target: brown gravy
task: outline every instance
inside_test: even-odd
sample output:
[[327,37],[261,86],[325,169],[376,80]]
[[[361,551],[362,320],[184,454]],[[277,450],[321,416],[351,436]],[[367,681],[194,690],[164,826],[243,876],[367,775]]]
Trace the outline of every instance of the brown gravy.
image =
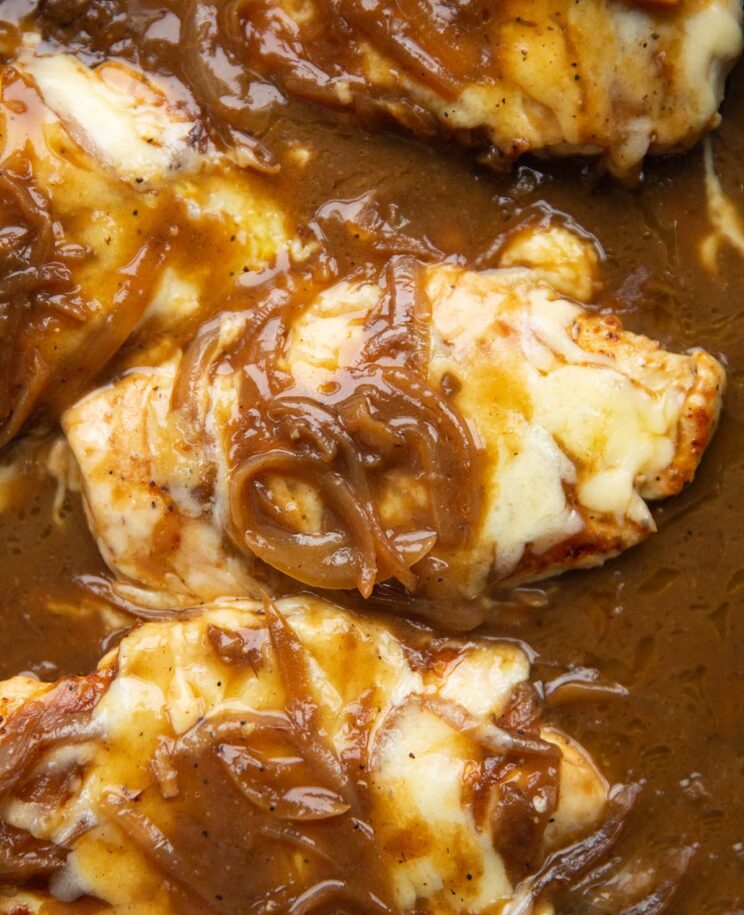
[[[531,208],[556,209],[596,236],[606,252],[605,288],[599,302],[622,315],[625,325],[681,351],[696,344],[727,358],[730,382],[720,429],[692,487],[655,513],[660,532],[630,553],[598,570],[578,573],[504,597],[503,609],[484,629],[524,641],[539,654],[537,671],[545,684],[574,669],[595,668],[603,682],[619,683],[628,694],[610,696],[588,689],[558,690],[547,713],[592,752],[611,780],[643,779],[642,796],[618,853],[640,862],[683,844],[698,843],[697,857],[672,910],[680,915],[744,912],[744,693],[744,596],[742,496],[744,489],[744,275],[738,255],[722,250],[717,276],[703,269],[697,250],[701,235],[707,231],[702,150],[647,164],[643,186],[633,191],[599,179],[590,165],[526,161],[510,176],[498,176],[475,166],[470,156],[441,144],[434,148],[395,134],[369,135],[343,114],[293,102],[262,131],[262,143],[271,151],[299,142],[317,152],[300,185],[286,169],[272,179],[278,196],[300,226],[312,223],[322,205],[373,194],[379,210],[410,242],[475,260],[486,255],[500,231]],[[62,525],[51,522],[52,484],[38,484],[21,509],[0,517],[0,578],[1,676],[32,670],[44,679],[91,670],[111,636],[95,614],[71,613],[83,594],[76,577],[105,570],[87,529],[77,496],[68,496]],[[168,51],[137,43],[136,28],[126,25],[126,4],[102,2],[81,31],[51,23],[51,35],[94,54],[114,44],[114,53],[141,56],[144,66],[168,65]],[[717,172],[732,200],[744,208],[744,71],[740,65],[731,79],[721,127],[713,140]],[[328,232],[340,271],[362,263],[378,264],[384,257],[363,242]],[[134,23],[146,4],[131,0]],[[49,14],[74,5],[49,2]]]

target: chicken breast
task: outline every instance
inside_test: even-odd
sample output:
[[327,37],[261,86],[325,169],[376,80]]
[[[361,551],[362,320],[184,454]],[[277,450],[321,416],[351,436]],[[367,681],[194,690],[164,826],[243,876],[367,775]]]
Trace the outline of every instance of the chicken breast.
[[[320,0],[266,0],[235,5],[227,34],[233,37],[232,50],[290,92],[331,106],[355,109],[365,123],[375,125],[382,113],[420,134],[449,133],[469,145],[485,148],[484,160],[500,169],[527,151],[556,155],[602,155],[613,174],[626,177],[635,173],[646,154],[676,152],[687,148],[717,123],[725,76],[741,50],[742,9],[739,0],[672,0],[668,2],[601,0],[529,0],[448,2],[345,0],[331,5]],[[205,4],[197,3],[190,8],[196,20]]]
[[[345,612],[328,603],[304,596],[275,603],[222,602],[173,621],[151,622],[131,631],[91,675],[44,684],[21,676],[0,685],[0,831],[3,836],[2,877],[20,892],[0,899],[1,912],[46,911],[43,899],[56,899],[54,913],[100,911],[143,913],[309,911],[323,902],[373,912],[551,912],[550,895],[606,855],[633,800],[634,788],[609,788],[585,751],[569,737],[542,721],[538,694],[529,682],[529,663],[521,648],[495,641],[436,638],[422,629]],[[47,886],[47,894],[22,889],[28,883]]]
[[[148,341],[157,343],[164,330],[187,329],[197,303],[203,310],[232,292],[237,274],[266,267],[290,244],[285,221],[260,175],[236,165],[236,156],[219,153],[207,142],[186,93],[182,99],[175,84],[162,83],[123,63],[107,61],[92,69],[65,53],[43,56],[26,47],[12,66],[0,69],[0,217],[3,227],[0,242],[0,447],[12,439],[31,416],[43,412],[53,415],[80,394],[136,331],[146,329]],[[208,247],[216,256],[208,265],[194,253]]]
[[357,588],[367,597],[375,583],[391,578],[432,596],[475,596],[496,586],[527,582],[569,569],[595,565],[640,541],[656,528],[646,501],[674,495],[691,479],[716,423],[725,379],[721,364],[701,350],[680,356],[623,329],[615,317],[591,312],[556,290],[555,283],[590,293],[593,262],[590,252],[567,268],[556,255],[568,245],[566,229],[554,229],[540,240],[522,232],[503,248],[503,261],[533,264],[476,272],[455,265],[422,265],[408,257],[394,257],[380,276],[353,277],[319,291],[303,288],[277,295],[255,311],[227,314],[205,326],[187,352],[153,369],[133,370],[115,383],[92,393],[66,412],[62,425],[80,471],[90,526],[105,559],[120,578],[186,601],[290,590],[286,578],[323,588]]

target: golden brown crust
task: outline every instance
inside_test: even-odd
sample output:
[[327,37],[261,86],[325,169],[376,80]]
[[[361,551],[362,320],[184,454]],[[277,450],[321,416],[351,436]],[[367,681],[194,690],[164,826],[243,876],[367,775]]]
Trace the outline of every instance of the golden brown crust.
[[625,330],[617,317],[586,314],[575,323],[575,340],[583,349],[633,366],[652,391],[656,375],[677,386],[684,401],[677,427],[674,458],[666,468],[652,478],[637,480],[642,498],[652,500],[666,498],[678,494],[693,478],[703,455],[716,429],[726,385],[725,369],[718,360],[702,350],[695,350],[685,357],[665,350],[659,342]]
[[678,493],[694,476],[703,454],[715,432],[720,414],[726,383],[726,376],[721,364],[706,352],[698,351],[692,354],[695,381],[687,396],[684,409],[679,424],[677,447],[674,460],[658,481],[649,481],[643,487],[642,494],[649,499],[664,498]]

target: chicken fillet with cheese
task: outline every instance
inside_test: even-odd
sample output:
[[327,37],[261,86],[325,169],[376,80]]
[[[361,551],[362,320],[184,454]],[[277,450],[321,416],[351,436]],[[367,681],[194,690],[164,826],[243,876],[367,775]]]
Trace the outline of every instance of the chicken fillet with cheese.
[[[524,152],[554,155],[602,155],[613,173],[626,178],[637,170],[645,155],[681,151],[717,124],[726,75],[741,50],[742,7],[738,0],[582,0],[471,0],[462,4],[440,0],[399,0],[395,3],[354,0],[261,0],[234,4],[222,12],[225,42],[248,65],[278,81],[287,92],[335,107],[355,109],[364,123],[374,125],[385,114],[421,135],[450,134],[467,144],[486,149],[484,159],[496,168],[507,166]],[[209,20],[210,3],[196,2],[189,7],[184,29],[189,35]]]
[[188,913],[311,912],[332,909],[387,913],[552,913],[548,889],[570,882],[606,855],[633,800],[634,788],[609,788],[585,751],[569,737],[542,721],[540,700],[528,679],[529,663],[521,648],[493,641],[442,639],[403,623],[391,626],[311,598],[296,598],[263,605],[232,601],[195,611],[180,620],[151,623],[133,629],[92,674],[45,684],[21,676],[0,685],[0,880],[15,887],[15,896],[0,896],[0,911],[7,913]]
[[[324,289],[278,289],[256,310],[225,315],[205,326],[189,349],[156,368],[134,371],[78,402],[62,420],[79,469],[90,526],[106,561],[124,581],[188,600],[286,590],[288,579],[327,589],[357,588],[367,596],[375,584],[394,577],[406,587],[435,596],[475,596],[496,585],[519,583],[602,562],[643,539],[656,528],[646,501],[674,495],[691,479],[716,423],[725,377],[721,365],[704,351],[674,355],[650,340],[624,331],[616,318],[588,311],[555,288],[573,276],[544,265],[476,272],[452,265],[422,265],[408,257],[395,257],[380,275],[350,278]],[[523,237],[502,253],[505,260],[526,258],[532,245]]]
[[[197,307],[208,311],[211,296],[222,302],[234,287],[234,275],[268,266],[290,245],[284,219],[260,176],[240,167],[237,153],[218,152],[206,139],[188,94],[127,64],[108,60],[92,69],[66,53],[45,54],[28,46],[11,65],[0,68],[0,412],[0,447],[14,438],[33,416],[54,417],[86,389],[128,341],[138,337],[140,348],[156,349],[164,332],[187,332]],[[207,247],[214,253],[219,270],[193,254]]]

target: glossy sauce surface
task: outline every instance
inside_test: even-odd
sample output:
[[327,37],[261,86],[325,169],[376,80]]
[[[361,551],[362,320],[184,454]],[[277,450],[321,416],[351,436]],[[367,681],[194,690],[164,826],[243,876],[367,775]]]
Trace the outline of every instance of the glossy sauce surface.
[[[596,571],[575,573],[541,586],[501,596],[483,631],[522,640],[540,654],[536,670],[546,685],[571,672],[582,684],[548,692],[548,716],[583,743],[612,780],[643,779],[644,788],[620,852],[640,862],[684,845],[698,844],[696,858],[672,911],[684,914],[738,912],[744,905],[744,755],[744,621],[742,494],[744,490],[744,274],[739,254],[723,246],[715,274],[703,266],[699,244],[711,228],[706,215],[703,152],[699,147],[682,158],[647,163],[644,184],[632,191],[598,178],[590,166],[529,161],[504,178],[475,167],[471,158],[444,145],[432,148],[395,134],[367,134],[345,115],[292,101],[275,114],[251,114],[250,124],[271,156],[279,160],[290,147],[302,146],[313,152],[300,177],[287,167],[271,177],[272,190],[308,239],[330,204],[349,220],[358,212],[358,201],[368,194],[379,219],[389,224],[391,250],[462,255],[467,263],[486,265],[502,231],[536,212],[560,212],[597,238],[605,254],[600,305],[614,309],[630,329],[653,336],[677,351],[697,344],[727,359],[730,381],[719,431],[691,488],[655,512],[660,533],[630,553]],[[76,496],[70,493],[60,526],[50,522],[54,486],[31,479],[20,507],[0,518],[0,623],[3,635],[0,675],[32,669],[44,679],[92,669],[113,626],[94,612],[77,616],[70,609],[81,602],[80,575],[105,575]],[[47,22],[53,40],[81,44],[85,52],[108,50],[168,71],[177,56],[175,14],[131,2],[129,25],[122,5],[100,4],[107,16],[87,16],[87,32]],[[732,77],[722,127],[712,140],[716,170],[733,202],[744,209],[744,71],[739,67]],[[389,255],[360,233],[348,234],[331,220],[324,223],[325,245],[340,275],[364,264],[378,268]],[[592,688],[597,682],[621,685],[610,694]],[[588,911],[579,900],[571,911]],[[416,613],[415,601],[403,610]]]

